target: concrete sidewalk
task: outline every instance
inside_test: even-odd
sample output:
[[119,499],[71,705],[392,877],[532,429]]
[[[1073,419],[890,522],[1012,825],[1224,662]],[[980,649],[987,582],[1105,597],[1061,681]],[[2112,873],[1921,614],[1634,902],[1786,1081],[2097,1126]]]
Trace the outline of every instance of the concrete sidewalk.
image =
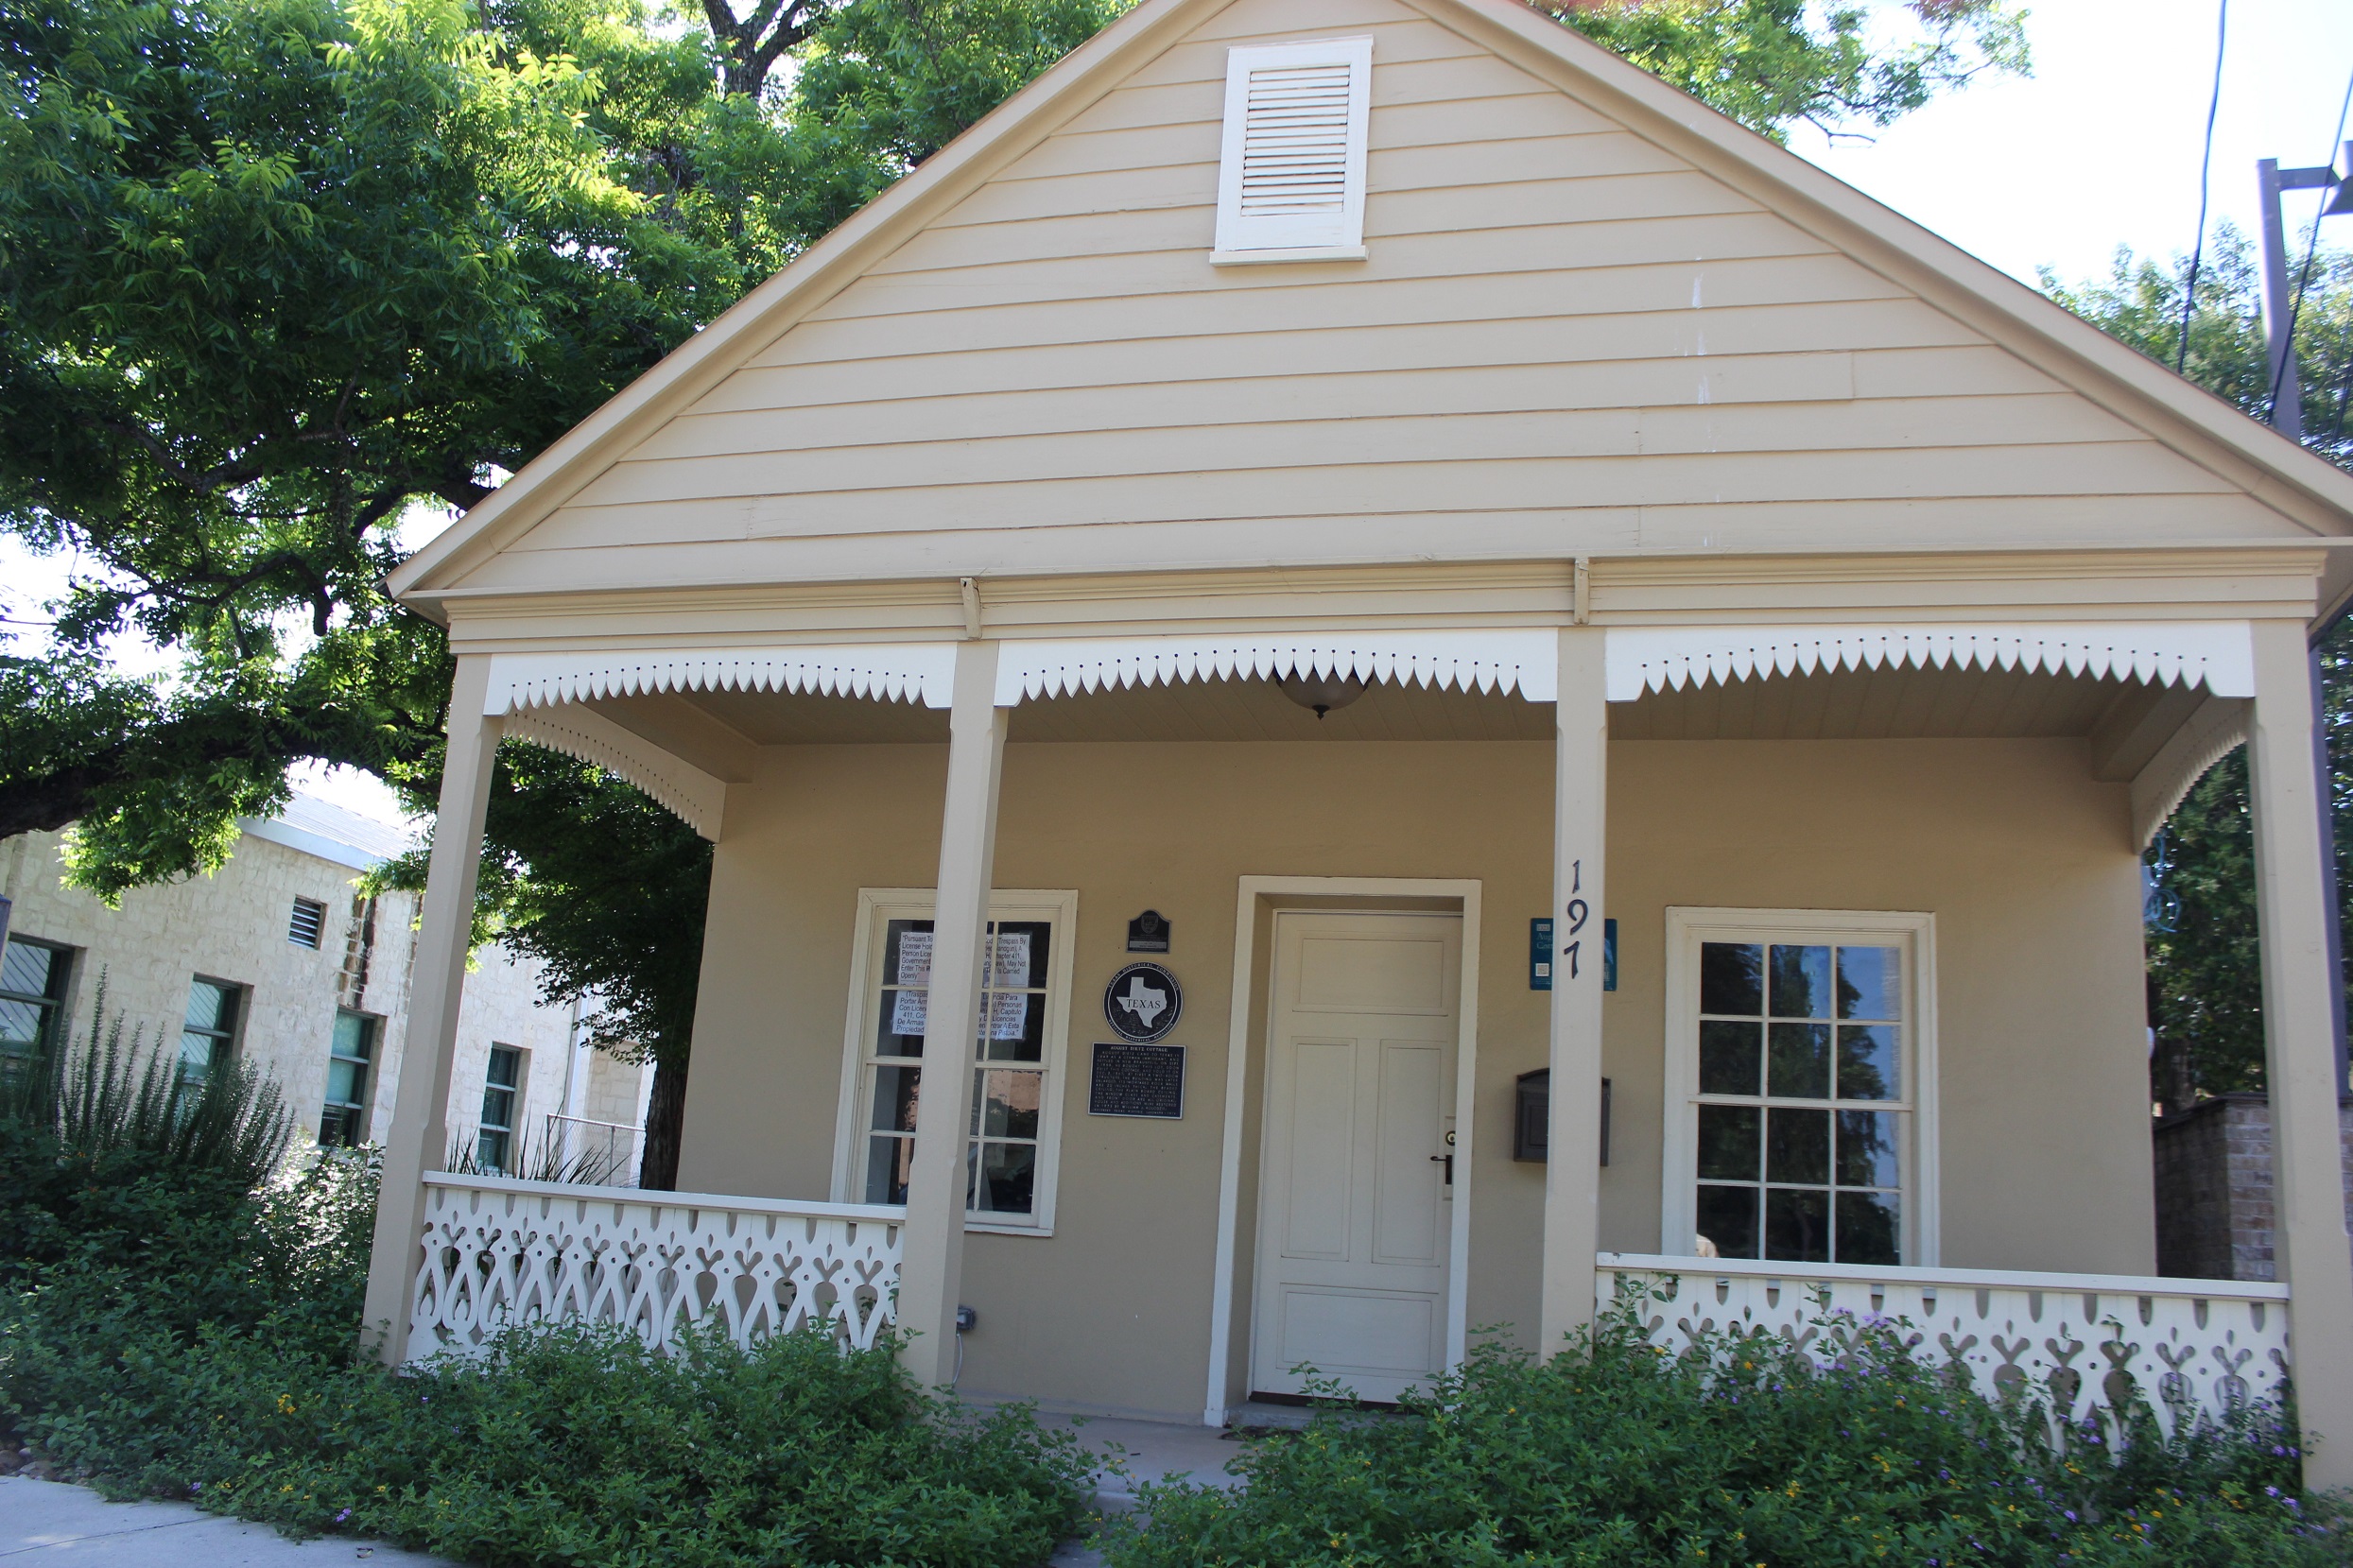
[[110,1503],[85,1487],[8,1475],[0,1478],[0,1561],[30,1567],[55,1562],[125,1568],[315,1568],[365,1561],[372,1568],[459,1568],[450,1560],[341,1537],[293,1542],[268,1526],[204,1513],[191,1505],[163,1502]]

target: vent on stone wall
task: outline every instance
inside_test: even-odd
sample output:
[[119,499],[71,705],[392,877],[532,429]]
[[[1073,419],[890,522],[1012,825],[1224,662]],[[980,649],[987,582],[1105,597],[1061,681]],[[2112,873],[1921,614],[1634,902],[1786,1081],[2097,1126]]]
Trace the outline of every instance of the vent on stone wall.
[[323,903],[297,896],[293,902],[288,929],[288,939],[291,943],[313,949],[320,948],[326,907]]

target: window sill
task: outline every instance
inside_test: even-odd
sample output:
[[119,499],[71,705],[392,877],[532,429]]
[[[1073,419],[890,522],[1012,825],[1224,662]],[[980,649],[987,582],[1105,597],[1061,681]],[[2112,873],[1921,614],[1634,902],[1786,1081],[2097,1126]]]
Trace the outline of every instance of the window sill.
[[965,1225],[966,1234],[982,1233],[1027,1237],[1051,1237],[1054,1233],[1051,1226],[1020,1225],[984,1222],[968,1218]]
[[1213,266],[1236,266],[1339,261],[1361,261],[1367,259],[1367,249],[1360,244],[1354,246],[1315,247],[1239,250],[1213,250],[1210,259]]

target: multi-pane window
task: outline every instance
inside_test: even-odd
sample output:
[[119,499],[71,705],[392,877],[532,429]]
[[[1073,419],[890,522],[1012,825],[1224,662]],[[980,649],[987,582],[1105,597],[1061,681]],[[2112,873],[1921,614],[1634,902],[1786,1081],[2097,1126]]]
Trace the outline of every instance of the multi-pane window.
[[1917,1167],[1913,947],[1908,932],[1704,932],[1681,982],[1697,992],[1685,998],[1682,1080],[1687,1090],[1687,1218],[1694,1250],[1724,1257],[1868,1265],[1897,1265],[1917,1250],[1906,1234]]
[[523,1077],[523,1054],[518,1048],[493,1044],[486,1068],[484,1094],[476,1141],[476,1161],[483,1169],[512,1175],[517,1120],[520,1111]]
[[378,1021],[368,1015],[338,1009],[336,1017],[319,1139],[322,1146],[356,1146],[366,1141],[368,1127],[368,1095]]
[[199,977],[193,981],[180,1042],[178,1075],[182,1084],[201,1084],[232,1059],[243,987]]
[[0,1060],[29,1060],[45,1055],[56,1046],[71,967],[69,950],[20,938],[9,938],[0,949]]
[[[981,1020],[973,1047],[974,1095],[967,1170],[967,1205],[973,1223],[1035,1228],[1047,1224],[1060,1042],[1056,984],[1058,910],[1000,905],[988,924]],[[926,906],[901,905],[872,910],[869,939],[878,944],[869,968],[858,1053],[856,1141],[848,1190],[860,1201],[904,1203],[911,1170],[926,1026],[933,928]]]
[[324,903],[298,896],[293,901],[288,928],[288,939],[293,944],[316,950],[320,948],[327,910]]

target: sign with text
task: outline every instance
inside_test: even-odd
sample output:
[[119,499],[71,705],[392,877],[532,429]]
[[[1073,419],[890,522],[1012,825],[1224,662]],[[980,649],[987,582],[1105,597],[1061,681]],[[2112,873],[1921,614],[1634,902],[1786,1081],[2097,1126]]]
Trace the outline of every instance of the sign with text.
[[1121,1042],[1095,1043],[1088,1109],[1092,1115],[1179,1119],[1183,1116],[1185,1048],[1180,1045]]

